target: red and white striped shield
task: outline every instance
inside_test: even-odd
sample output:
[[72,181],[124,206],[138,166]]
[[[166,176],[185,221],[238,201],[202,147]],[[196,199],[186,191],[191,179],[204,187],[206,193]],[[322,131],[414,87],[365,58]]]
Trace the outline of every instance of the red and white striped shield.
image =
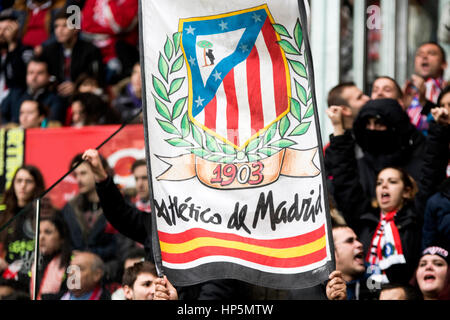
[[180,32],[182,32],[182,46],[188,68],[188,75],[191,95],[189,107],[191,120],[206,131],[239,150],[244,148],[252,139],[258,136],[273,123],[289,112],[290,80],[289,69],[285,55],[278,43],[279,37],[272,26],[273,20],[266,5],[255,8],[216,16],[188,19],[180,21]]

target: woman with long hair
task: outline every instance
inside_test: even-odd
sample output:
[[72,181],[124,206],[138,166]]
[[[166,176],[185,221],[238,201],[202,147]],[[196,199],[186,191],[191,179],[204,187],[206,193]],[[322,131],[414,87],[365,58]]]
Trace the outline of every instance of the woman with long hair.
[[[375,203],[358,191],[357,181],[353,181],[356,186],[349,191],[349,196],[359,196],[361,206],[343,211],[344,218],[356,233],[363,244],[365,255],[366,273],[372,280],[381,284],[392,282],[404,283],[408,282],[412,275],[419,259],[421,238],[421,218],[414,201],[418,189],[415,181],[404,169],[397,167],[386,167],[379,172],[376,178],[376,185],[375,189],[376,199]],[[341,177],[336,177],[336,187],[341,189]],[[337,199],[338,204],[347,199]]]
[[[28,272],[31,266],[32,257],[34,250],[34,223],[35,219],[34,215],[33,200],[43,193],[45,189],[44,179],[40,171],[37,167],[30,165],[23,165],[17,169],[13,177],[10,187],[6,190],[3,203],[6,207],[4,211],[0,213],[0,226],[2,227],[9,223],[5,230],[0,233],[0,295],[2,286],[8,286],[16,290],[28,292],[27,288],[29,280]],[[10,219],[17,217],[10,223]]]
[[[56,214],[51,216],[42,218],[40,221],[39,246],[39,260],[38,271],[36,296],[37,300],[47,300],[56,299],[60,291],[64,290],[65,282],[66,269],[69,265],[72,252],[69,230],[66,224],[60,214]],[[33,289],[35,273],[34,263],[31,270],[32,274],[30,281],[30,296],[33,296]]]

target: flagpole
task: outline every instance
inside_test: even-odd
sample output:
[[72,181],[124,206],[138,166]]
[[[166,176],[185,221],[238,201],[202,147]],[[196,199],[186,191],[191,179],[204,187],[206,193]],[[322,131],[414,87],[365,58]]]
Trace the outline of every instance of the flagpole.
[[147,174],[150,194],[151,216],[152,214],[151,221],[152,243],[151,244],[154,262],[157,274],[158,277],[162,278],[164,274],[162,263],[162,259],[157,227],[156,210],[154,204],[153,187],[151,174],[150,151],[147,110],[147,99],[145,75],[143,36],[143,21],[142,4],[143,0],[139,0],[138,5],[139,38],[140,56],[140,61],[142,85],[142,106],[144,130],[144,134],[146,154],[146,161],[148,170]]
[[35,251],[34,260],[34,268],[33,289],[33,293],[32,300],[36,300],[37,298],[36,291],[37,293],[37,282],[38,272],[39,250],[39,236],[40,214],[40,199],[39,197],[36,201],[36,211],[35,224],[36,222],[35,229],[35,246],[34,253]]
[[[305,46],[305,54],[308,61],[307,65],[309,78],[311,86],[313,105],[317,106],[316,92],[315,87],[315,78],[313,64],[313,60],[309,37],[307,10],[305,3],[306,0],[298,0],[299,15],[306,26],[304,29],[308,30],[308,31],[303,34]],[[330,249],[331,267],[331,271],[336,269],[335,251],[332,233],[330,208],[328,198],[328,191],[326,187],[323,188],[325,202],[324,202],[326,214],[328,239],[328,245]],[[314,110],[314,119],[317,130],[316,132],[319,150],[323,150],[322,138],[320,134],[320,125],[317,107]],[[319,153],[320,168],[325,168],[323,153]],[[322,185],[326,186],[327,184],[325,176],[322,171]]]

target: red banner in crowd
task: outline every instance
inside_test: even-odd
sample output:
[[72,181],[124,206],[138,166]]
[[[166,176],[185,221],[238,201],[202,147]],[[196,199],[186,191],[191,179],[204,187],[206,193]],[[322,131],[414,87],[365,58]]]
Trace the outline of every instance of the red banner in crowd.
[[[25,146],[24,163],[37,166],[43,174],[47,189],[69,171],[71,162],[75,155],[83,152],[89,148],[96,148],[119,128],[118,124],[77,128],[29,129],[25,131]],[[108,162],[115,172],[115,182],[124,187],[134,187],[134,180],[130,172],[131,166],[135,159],[145,158],[145,146],[143,126],[137,124],[127,126],[116,135],[99,150],[101,154],[107,158]],[[77,191],[77,184],[72,176],[68,176],[48,194],[54,206],[61,208]]]

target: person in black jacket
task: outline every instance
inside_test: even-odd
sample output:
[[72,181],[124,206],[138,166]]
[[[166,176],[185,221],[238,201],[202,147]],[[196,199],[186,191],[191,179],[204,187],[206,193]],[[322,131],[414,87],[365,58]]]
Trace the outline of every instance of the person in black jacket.
[[75,81],[81,74],[85,73],[96,78],[99,83],[103,83],[103,66],[101,53],[99,49],[91,43],[79,38],[79,29],[68,27],[68,20],[70,16],[65,10],[60,10],[56,16],[54,24],[55,35],[56,41],[51,42],[43,47],[41,58],[47,62],[49,67],[49,73],[56,77],[57,89],[59,96],[68,97],[75,92]]
[[[342,124],[341,107],[335,106],[328,108],[327,113],[336,115],[338,109],[339,115],[332,118],[333,125],[340,133],[330,136],[330,145],[326,151],[328,166],[332,168],[333,177],[339,174],[340,169],[344,169],[340,155],[345,153],[345,157],[350,157],[356,165],[360,183],[365,196],[375,199],[375,183],[377,173],[383,168],[389,166],[396,166],[404,168],[417,182],[421,177],[421,169],[425,148],[425,137],[411,124],[407,115],[402,109],[398,101],[391,99],[370,100],[360,111],[353,125],[353,132],[344,128]],[[355,143],[361,148],[363,154],[355,158]],[[376,130],[381,125],[385,126],[386,130]],[[339,196],[334,189],[333,195],[335,198]],[[372,123],[367,122],[372,118]]]
[[[347,130],[351,132],[354,122],[361,108],[370,100],[369,96],[365,95],[356,85],[354,82],[344,82],[338,84],[329,91],[327,99],[327,103],[328,107],[339,105],[342,110],[341,114],[342,124],[342,130]],[[335,207],[334,194],[334,190],[332,182],[334,173],[333,162],[333,148],[329,149],[330,142],[324,148],[324,165],[327,178],[327,188],[329,192],[329,204]],[[362,153],[360,147],[355,144],[355,154],[357,158],[360,158]]]
[[[144,245],[146,260],[154,262],[152,246],[152,219],[150,214],[139,210],[126,201],[120,191],[115,184],[112,177],[105,171],[97,150],[87,150],[83,155],[83,160],[87,160],[90,165],[95,176],[96,188],[100,203],[103,213],[109,222],[122,234],[131,239]],[[185,287],[176,287],[180,300],[219,300],[235,298],[238,293],[235,280],[216,280]]]
[[[118,232],[109,226],[106,219],[99,201],[95,188],[94,175],[89,165],[84,162],[74,170],[73,175],[77,182],[80,193],[70,200],[62,209],[62,215],[69,228],[70,236],[72,244],[74,250],[80,250],[89,251],[99,255],[102,260],[109,265],[114,264],[116,259],[117,241],[115,235]],[[78,154],[72,159],[70,169],[81,160],[81,154]],[[102,160],[105,166],[107,163],[104,157]]]

